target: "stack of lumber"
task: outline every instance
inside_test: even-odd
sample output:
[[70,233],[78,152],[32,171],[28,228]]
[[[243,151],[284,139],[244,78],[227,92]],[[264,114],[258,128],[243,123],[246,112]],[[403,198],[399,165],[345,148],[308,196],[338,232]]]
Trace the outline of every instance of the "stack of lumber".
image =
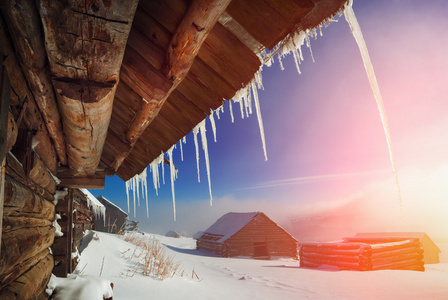
[[345,238],[342,242],[320,243],[302,243],[300,247],[300,263],[301,267],[316,268],[337,268],[341,270],[356,270],[360,271],[381,270],[407,270],[424,271],[423,252],[421,242],[417,239],[410,239],[402,240],[355,238]]
[[417,238],[405,239],[405,240],[398,238],[373,238],[352,237],[343,239],[347,242],[357,242],[368,243],[370,246],[369,257],[371,268],[371,270],[383,270],[387,269],[392,270],[407,270],[424,271],[423,249],[421,241]]

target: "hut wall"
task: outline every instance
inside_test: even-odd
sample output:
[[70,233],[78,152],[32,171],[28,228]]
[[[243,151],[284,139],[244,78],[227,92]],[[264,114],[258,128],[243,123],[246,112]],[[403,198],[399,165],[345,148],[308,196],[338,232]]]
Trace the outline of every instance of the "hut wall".
[[224,249],[224,255],[232,257],[237,256],[244,256],[268,259],[272,257],[290,257],[297,258],[297,242],[283,229],[274,222],[262,214],[259,214],[250,222],[225,242]]
[[48,248],[53,244],[55,228],[51,225],[54,219],[55,207],[53,203],[55,190],[55,184],[48,170],[36,154],[30,149],[23,157],[24,164],[20,163],[11,152],[7,154],[6,161],[4,189],[3,221],[0,260],[0,298],[13,299],[35,299],[43,295],[54,265],[53,258]]
[[421,240],[422,246],[423,246],[424,254],[423,252],[424,257],[423,259],[425,264],[435,264],[440,263],[440,259],[439,256],[440,250],[434,242],[425,234]]
[[122,211],[114,205],[108,201],[104,200],[100,196],[98,199],[106,208],[106,221],[99,217],[95,224],[96,230],[104,232],[113,233],[118,233],[125,225],[126,220],[128,216]]
[[61,237],[56,237],[52,248],[55,259],[55,266],[53,272],[57,277],[65,277],[75,269],[78,260],[77,255],[71,255],[77,253],[86,230],[95,229],[95,217],[93,212],[88,206],[87,198],[79,189],[68,189],[67,196],[60,200],[56,206],[56,213],[62,217],[57,223],[61,226],[61,230],[63,234]]
[[206,232],[197,240],[196,244],[196,248],[199,250],[200,249],[208,251],[216,254],[220,256],[226,256],[224,249],[225,250],[226,249],[224,243],[216,242],[218,241],[213,241],[213,237],[209,236]]

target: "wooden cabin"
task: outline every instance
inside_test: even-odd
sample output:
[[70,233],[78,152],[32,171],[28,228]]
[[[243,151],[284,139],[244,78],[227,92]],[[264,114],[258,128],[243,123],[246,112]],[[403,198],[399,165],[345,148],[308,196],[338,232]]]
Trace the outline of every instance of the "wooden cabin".
[[51,247],[55,263],[53,273],[59,277],[65,277],[74,270],[77,264],[78,249],[80,248],[81,242],[86,232],[95,229],[95,222],[97,218],[103,216],[106,208],[86,189],[74,189],[70,191],[73,201],[70,202],[70,197],[64,197],[57,202],[55,209],[57,222],[61,228],[62,236],[55,235],[54,243]]
[[[0,5],[0,216],[0,298],[21,299],[47,298],[44,291],[54,265],[54,259],[48,248],[54,244],[55,198],[66,199],[64,210],[71,216],[76,205],[76,188],[104,188],[105,176],[116,175],[126,181],[143,171],[149,163],[187,134],[209,114],[251,83],[261,66],[299,33],[315,28],[342,10],[349,0],[250,0],[246,1],[160,0],[99,1],[1,0]],[[60,197],[66,188],[68,194]]]
[[231,212],[224,215],[205,231],[197,241],[197,249],[203,249],[214,253],[224,257],[251,257],[257,259],[269,259],[275,257],[288,257],[297,258],[297,247],[298,241],[282,228],[263,213],[262,212],[236,213]]
[[100,195],[97,199],[102,204],[105,206],[105,213],[104,217],[98,218],[96,224],[96,230],[111,233],[117,233],[125,229],[126,221],[129,215],[119,207],[104,197],[104,196]]
[[178,238],[181,236],[175,231],[171,230],[169,231],[164,235],[167,237]]
[[371,232],[367,233],[357,233],[355,237],[364,239],[368,241],[379,241],[383,240],[390,241],[396,241],[403,240],[411,238],[417,239],[421,242],[423,250],[423,258],[424,264],[436,264],[440,262],[439,255],[441,252],[440,248],[438,247],[426,233],[422,232]]

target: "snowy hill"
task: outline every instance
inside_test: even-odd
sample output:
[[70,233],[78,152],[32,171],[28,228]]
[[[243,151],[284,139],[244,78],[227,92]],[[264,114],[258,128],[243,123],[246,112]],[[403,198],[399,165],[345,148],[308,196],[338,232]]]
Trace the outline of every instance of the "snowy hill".
[[[195,249],[195,240],[188,238],[173,238],[157,235],[134,233],[121,237],[105,233],[98,232],[81,254],[81,259],[75,272],[81,276],[100,276],[114,283],[114,300],[153,299],[264,299],[299,299],[303,298],[332,299],[445,299],[448,294],[448,264],[426,265],[426,272],[404,271],[382,271],[368,272],[315,270],[299,268],[298,261],[292,259],[272,260],[256,260],[240,258],[221,258]],[[155,238],[166,247],[166,255],[172,258],[174,263],[179,263],[178,271],[173,277],[162,280],[143,275],[143,266],[139,264],[146,253],[130,242],[126,242],[124,238],[135,241],[150,242]]]

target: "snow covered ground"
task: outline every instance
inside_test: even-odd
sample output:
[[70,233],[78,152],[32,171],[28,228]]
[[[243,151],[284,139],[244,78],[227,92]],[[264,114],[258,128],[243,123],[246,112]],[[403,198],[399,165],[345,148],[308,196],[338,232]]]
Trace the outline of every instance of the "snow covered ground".
[[426,272],[404,271],[378,271],[368,272],[315,270],[300,268],[297,261],[290,259],[266,260],[258,260],[239,258],[222,258],[213,256],[206,252],[195,250],[195,240],[188,238],[172,238],[156,235],[135,233],[146,239],[156,238],[167,247],[167,255],[174,255],[174,261],[179,262],[184,276],[176,275],[163,281],[142,275],[140,267],[136,272],[136,264],[139,250],[134,252],[136,246],[115,235],[97,232],[98,238],[93,238],[89,244],[83,251],[75,273],[80,273],[84,276],[100,276],[113,282],[114,286],[114,299],[120,300],[145,299],[233,299],[300,299],[304,298],[325,299],[448,299],[448,263],[426,265]]

